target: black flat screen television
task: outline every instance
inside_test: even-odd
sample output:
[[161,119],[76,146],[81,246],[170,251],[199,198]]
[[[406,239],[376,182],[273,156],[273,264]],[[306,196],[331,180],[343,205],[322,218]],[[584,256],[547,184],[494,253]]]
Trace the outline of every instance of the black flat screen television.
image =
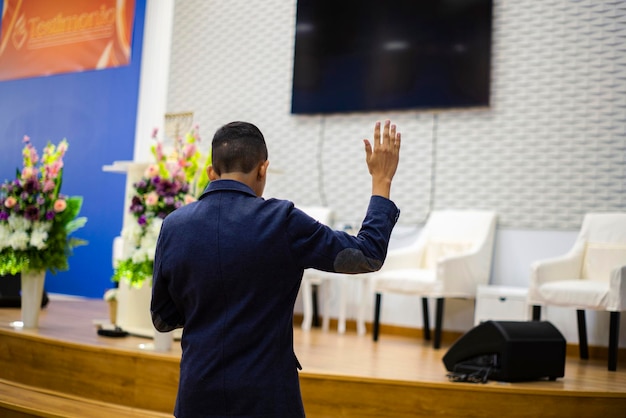
[[489,105],[492,25],[492,0],[298,0],[296,23],[292,99],[292,114],[306,114],[415,109],[484,107]]

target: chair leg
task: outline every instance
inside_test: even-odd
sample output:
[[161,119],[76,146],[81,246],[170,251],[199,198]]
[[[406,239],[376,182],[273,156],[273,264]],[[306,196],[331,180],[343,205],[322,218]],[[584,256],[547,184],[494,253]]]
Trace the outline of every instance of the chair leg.
[[586,320],[585,311],[578,309],[577,312],[577,317],[579,340],[579,350],[581,359],[588,359],[589,357],[588,350],[588,346],[586,324]]
[[424,339],[428,341],[432,340],[431,339],[431,335],[429,321],[430,323],[429,317],[429,313],[428,298],[422,296],[423,323],[423,331]]
[[312,305],[312,326],[315,327],[319,327],[320,325],[319,317],[318,300],[318,290],[319,286],[317,285],[312,285],[311,293]]
[[303,320],[301,326],[303,330],[308,331],[311,329],[312,323],[312,285],[310,280],[306,278],[303,278],[301,286],[302,286],[303,313]]
[[541,315],[541,306],[539,305],[533,305],[532,310],[532,320],[535,321],[540,321]]
[[609,348],[608,371],[616,371],[617,369],[618,346],[619,336],[620,312],[610,312],[610,321],[609,344]]
[[[348,291],[347,286],[347,280],[344,276],[338,277],[339,297],[339,304],[338,327],[338,333],[344,334],[346,330],[346,307],[347,303],[346,299]],[[328,310],[325,313],[325,315],[329,315]]]
[[365,315],[366,317],[365,308],[368,302],[366,298],[369,297],[370,293],[369,281],[366,277],[362,277],[357,282],[359,286],[360,292],[360,298],[361,302],[358,307],[357,328],[357,335],[365,335],[367,331],[365,323]]
[[444,302],[444,298],[437,298],[436,311],[436,318],[434,336],[434,348],[439,349],[441,345],[442,325],[443,320]]
[[379,320],[380,316],[381,300],[381,293],[376,293],[375,300],[374,325],[373,323],[373,341],[378,341],[379,333]]
[[331,295],[331,288],[332,282],[327,280],[321,280],[317,287],[318,295],[318,299],[317,304],[319,310],[319,300],[321,297],[321,319],[322,317],[321,325],[323,332],[329,332],[330,317]]

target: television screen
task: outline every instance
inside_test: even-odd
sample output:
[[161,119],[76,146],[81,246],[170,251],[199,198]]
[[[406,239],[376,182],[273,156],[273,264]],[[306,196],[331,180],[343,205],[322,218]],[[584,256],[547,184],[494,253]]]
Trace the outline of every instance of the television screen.
[[492,21],[492,0],[298,0],[296,24],[292,100],[292,113],[299,114],[440,108],[489,106]]

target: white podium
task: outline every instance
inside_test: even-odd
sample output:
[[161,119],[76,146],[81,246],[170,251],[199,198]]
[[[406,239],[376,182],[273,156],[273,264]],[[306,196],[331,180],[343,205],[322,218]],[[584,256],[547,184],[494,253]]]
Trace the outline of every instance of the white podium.
[[[135,288],[124,282],[120,282],[117,294],[117,325],[132,335],[150,338],[154,338],[156,330],[152,323],[150,311],[151,287],[148,281],[140,288]],[[126,179],[123,224],[123,228],[135,220],[129,212],[131,197],[134,192],[133,184],[141,179],[149,163],[125,161],[117,161],[110,165],[104,166],[102,171],[126,174]],[[113,241],[113,261],[126,258],[125,242],[120,235]],[[176,329],[174,333],[174,339],[180,339],[183,329]]]

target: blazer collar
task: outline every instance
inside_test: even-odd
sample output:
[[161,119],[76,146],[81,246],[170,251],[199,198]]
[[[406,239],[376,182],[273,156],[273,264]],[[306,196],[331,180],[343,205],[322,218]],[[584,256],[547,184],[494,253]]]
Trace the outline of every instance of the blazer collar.
[[224,179],[218,180],[211,181],[202,194],[199,198],[199,200],[211,193],[219,191],[234,191],[239,192],[250,195],[256,198],[256,195],[252,189],[244,183],[235,180]]

